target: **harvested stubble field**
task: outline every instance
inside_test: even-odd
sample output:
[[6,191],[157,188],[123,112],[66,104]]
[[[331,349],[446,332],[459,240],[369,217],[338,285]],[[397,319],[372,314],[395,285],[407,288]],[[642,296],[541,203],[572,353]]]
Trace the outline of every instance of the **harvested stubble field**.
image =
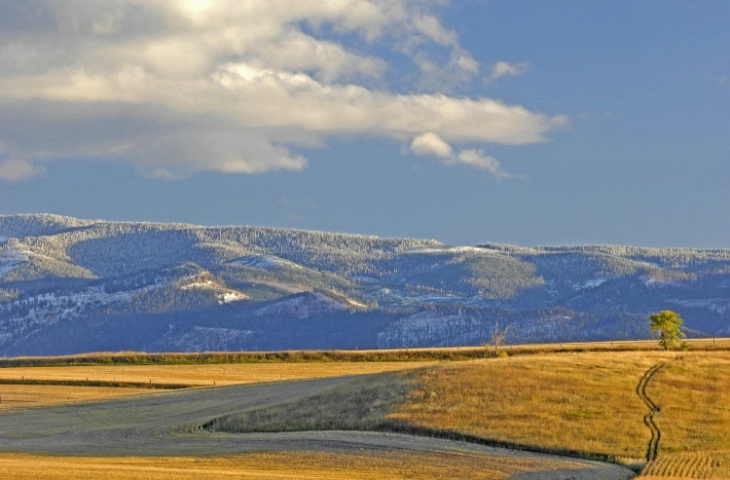
[[[92,386],[63,386],[63,382],[149,383],[150,387],[178,384],[193,386],[218,386],[345,376],[407,370],[432,365],[436,362],[308,362],[302,363],[215,364],[167,365],[64,366],[52,367],[12,367],[0,369],[0,409],[3,411],[137,394],[150,394],[154,391],[149,388],[108,388]],[[17,385],[12,381],[57,381],[59,385]]]
[[[12,375],[74,380],[79,378],[182,383],[209,386],[95,403],[68,404],[0,415],[0,452],[0,466],[4,478],[89,478],[103,471],[106,478],[224,478],[234,474],[243,478],[470,478],[505,479],[630,478],[628,470],[589,461],[491,449],[488,445],[500,444],[520,449],[610,460],[632,466],[648,478],[730,478],[730,352],[721,350],[677,352],[645,351],[588,351],[586,346],[552,354],[542,346],[535,353],[488,360],[413,363],[291,363],[69,367],[17,369]],[[645,462],[651,433],[643,421],[648,409],[636,391],[641,377],[654,366],[661,366],[646,384],[645,394],[660,408],[653,420],[661,431],[657,460]],[[18,451],[37,455],[51,453],[62,457],[18,456]],[[31,463],[41,470],[27,476]],[[2,376],[15,369],[2,368]],[[2,398],[7,387],[0,384]]]
[[0,455],[0,468],[5,479],[26,480],[41,478],[48,480],[67,480],[81,478],[103,478],[107,480],[183,480],[246,478],[261,480],[303,479],[308,480],[338,479],[343,480],[368,480],[375,479],[392,480],[408,478],[437,478],[487,480],[504,479],[516,472],[528,472],[549,469],[557,470],[583,467],[580,463],[569,464],[565,462],[506,456],[490,458],[487,462],[482,456],[465,453],[436,453],[363,451],[356,454],[305,452],[265,453],[219,457],[126,457],[118,458],[72,457],[64,458],[23,455]]
[[132,395],[149,394],[151,389],[124,388],[110,387],[90,387],[55,385],[38,385],[0,384],[0,412],[6,412],[66,403],[73,403],[93,401],[109,398],[113,398]]

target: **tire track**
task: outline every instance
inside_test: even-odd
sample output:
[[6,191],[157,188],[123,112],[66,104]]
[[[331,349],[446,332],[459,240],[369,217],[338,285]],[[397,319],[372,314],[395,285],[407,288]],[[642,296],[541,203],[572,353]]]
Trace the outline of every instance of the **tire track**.
[[650,397],[646,394],[646,389],[651,379],[660,369],[665,367],[666,365],[662,363],[653,366],[648,370],[644,374],[640,380],[636,388],[636,393],[650,410],[644,417],[644,423],[652,434],[647,447],[646,457],[647,463],[656,460],[658,453],[659,444],[661,437],[661,432],[654,420],[655,415],[659,413],[660,407],[654,403]]

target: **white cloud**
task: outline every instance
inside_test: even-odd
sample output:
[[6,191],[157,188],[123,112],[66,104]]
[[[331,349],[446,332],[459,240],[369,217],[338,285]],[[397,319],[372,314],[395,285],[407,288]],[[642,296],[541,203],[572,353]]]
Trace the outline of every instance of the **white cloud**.
[[[323,145],[329,137],[340,135],[382,136],[409,142],[414,153],[448,157],[489,171],[487,157],[454,155],[451,144],[463,142],[517,145],[542,141],[547,133],[567,121],[563,116],[550,116],[488,98],[452,96],[445,92],[476,77],[480,64],[459,45],[457,35],[442,24],[427,2],[403,0],[339,0],[335,2],[302,2],[298,0],[257,1],[127,0],[46,2],[29,0],[21,3],[0,2],[0,108],[3,112],[0,135],[4,150],[0,162],[0,177],[11,182],[42,172],[44,163],[58,159],[86,158],[129,162],[147,176],[175,177],[201,170],[248,174],[280,169],[299,170],[308,163],[299,150]],[[388,87],[385,73],[397,67],[374,53],[390,46],[395,55],[406,55],[424,75],[412,84],[426,88],[419,93],[401,93]]]
[[0,159],[0,179],[11,182],[15,182],[25,180],[43,173],[46,171],[43,168],[37,167],[29,162],[21,160],[4,160]]
[[147,176],[162,178],[173,178],[190,173],[200,168],[200,159],[205,159],[205,169],[224,173],[240,173],[249,174],[275,170],[300,170],[306,166],[306,159],[298,155],[294,155],[285,147],[274,145],[267,136],[260,136],[255,133],[222,130],[205,132],[196,129],[191,131],[176,131],[166,135],[156,135],[141,142],[139,147],[130,152],[139,170]]
[[525,62],[513,64],[506,62],[497,62],[492,68],[490,74],[485,81],[488,83],[503,77],[512,77],[524,75],[529,69],[529,64]]
[[420,155],[434,155],[443,158],[448,158],[452,156],[453,152],[451,146],[438,136],[432,132],[428,132],[414,138],[410,145],[410,150],[414,153]]
[[493,157],[484,154],[483,150],[479,149],[465,149],[460,151],[457,157],[459,162],[479,168],[488,171],[498,177],[503,178],[511,177],[512,175],[504,171],[499,161],[498,161]]
[[447,164],[463,164],[481,169],[487,171],[500,178],[504,178],[513,177],[508,172],[504,171],[499,161],[493,157],[484,154],[483,150],[479,149],[464,149],[455,154],[451,146],[436,134],[432,132],[428,132],[423,134],[416,136],[410,144],[410,151],[417,155],[428,155],[438,157],[443,162]]

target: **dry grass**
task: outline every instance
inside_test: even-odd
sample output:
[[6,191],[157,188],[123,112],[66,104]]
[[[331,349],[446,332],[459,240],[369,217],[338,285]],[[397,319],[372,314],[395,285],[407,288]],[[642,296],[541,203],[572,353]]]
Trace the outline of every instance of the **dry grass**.
[[437,362],[330,362],[312,363],[283,363],[176,365],[132,365],[98,366],[30,367],[14,367],[0,369],[0,379],[87,380],[129,382],[175,383],[199,386],[225,385],[344,376],[405,370],[434,364]]
[[662,432],[658,459],[644,468],[643,475],[659,478],[730,478],[730,355],[705,352],[698,352],[690,355],[680,355],[657,373],[649,386],[648,393],[662,409],[654,419]]
[[[614,351],[618,352],[631,351],[660,351],[660,348],[656,340],[634,340],[630,341],[615,341],[564,343],[532,344],[510,346],[506,349],[515,355],[520,354],[560,352],[589,352]],[[713,351],[724,350],[726,351],[730,349],[730,338],[709,338],[687,339],[685,343],[693,350],[702,350]]]
[[730,450],[706,452],[673,453],[660,457],[649,465],[642,473],[642,479],[651,480],[666,479],[670,478],[675,480],[682,479],[714,479],[721,480],[730,478]]
[[[493,351],[479,346],[454,347],[357,350],[300,350],[257,352],[156,353],[134,352],[101,352],[73,355],[49,357],[26,357],[0,358],[0,368],[30,366],[135,365],[189,365],[198,364],[215,365],[219,364],[260,363],[397,362],[461,361],[488,358],[493,358]],[[655,351],[660,348],[655,340],[641,340],[639,341],[615,341],[536,344],[515,345],[504,348],[514,355],[524,355],[550,353],[625,351]],[[694,350],[706,350],[711,351],[730,350],[730,338],[710,338],[706,339],[689,339],[685,342]]]
[[713,451],[720,449],[730,449],[730,355],[705,352],[694,352],[690,354],[680,354],[657,373],[648,388],[648,394],[662,408],[655,420],[662,432],[659,454],[679,452]]
[[[36,380],[75,381],[150,382],[154,384],[186,384],[194,386],[214,386],[345,376],[405,370],[434,364],[434,362],[388,362],[328,363],[309,363],[194,365],[129,365],[107,366],[37,367],[17,367],[0,369],[0,379],[5,380],[31,379]],[[148,389],[27,385],[10,385],[0,383],[0,412],[19,409],[94,400],[127,395],[153,393]]]
[[466,453],[402,453],[366,451],[356,455],[303,452],[266,453],[224,457],[134,457],[112,458],[74,457],[50,457],[8,454],[0,454],[0,469],[4,480],[20,480],[43,478],[47,480],[66,480],[86,478],[103,478],[107,480],[175,480],[247,478],[265,480],[298,479],[315,479],[368,480],[376,478],[385,480],[411,478],[435,478],[493,480],[503,480],[515,473],[572,467],[571,463],[511,456],[484,457]]
[[428,428],[461,432],[502,442],[560,450],[602,454],[618,457],[643,458],[649,436],[643,421],[646,406],[636,397],[635,388],[645,370],[668,356],[664,354],[626,352],[622,353],[555,354],[499,359],[429,369],[418,375],[422,385],[412,400],[398,410],[394,418]]
[[[642,419],[648,410],[635,391],[640,378],[652,365],[665,364],[648,384],[647,394],[661,409],[655,420],[662,432],[658,460],[646,466],[643,473],[649,478],[729,478],[730,438],[730,351],[700,351],[674,352],[629,350],[556,353],[534,353],[506,358],[437,364],[433,362],[258,363],[203,365],[138,365],[12,368],[0,369],[2,378],[86,379],[134,382],[145,381],[207,385],[218,385],[341,376],[424,368],[413,372],[417,385],[403,404],[376,394],[377,412],[363,424],[354,423],[354,428],[368,428],[386,413],[391,425],[402,423],[433,431],[456,432],[500,442],[562,452],[612,457],[627,464],[642,465],[650,435]],[[415,454],[398,457],[298,453],[211,459],[148,460],[157,473],[154,478],[187,478],[174,469],[187,464],[186,472],[201,468],[200,463],[213,465],[209,478],[224,477],[229,470],[256,478],[332,478],[332,468],[339,468],[336,478],[403,478],[403,464],[412,469],[437,467]],[[479,477],[473,472],[459,477],[451,473],[478,460],[473,458],[462,465],[453,457],[443,458],[452,470],[424,470],[413,478],[507,478],[493,461],[474,470],[490,476]],[[333,392],[322,397],[310,417],[316,421],[323,412],[349,416],[349,410],[335,410],[335,404],[355,405],[350,392]],[[258,426],[288,418],[304,419],[301,408],[313,406],[313,402],[301,402],[254,419]],[[116,478],[149,478],[144,459],[129,459]],[[117,464],[120,459],[68,459],[92,473],[77,476],[96,476],[93,469]],[[0,394],[5,409],[8,387],[35,390],[62,388],[0,385]],[[321,428],[336,428],[338,419],[327,420]],[[0,456],[0,470],[5,471],[5,462],[16,457]],[[301,428],[313,428],[311,423],[308,419]],[[69,387],[69,395],[82,387]],[[37,478],[32,475],[6,478]],[[76,478],[44,475],[49,478]]]
[[203,426],[210,431],[222,431],[231,433],[324,430],[379,430],[384,428],[383,419],[391,411],[394,406],[403,401],[411,387],[406,375],[390,374],[384,375],[362,377],[346,385],[301,400],[285,402],[262,409],[256,409],[217,418]]
[[108,398],[152,393],[149,389],[92,387],[35,385],[0,385],[0,413],[37,407],[56,405],[66,403],[74,403],[98,400]]
[[[646,352],[594,353],[558,354],[488,360],[428,369],[418,374],[421,385],[409,402],[399,408],[391,417],[430,429],[461,432],[480,437],[521,445],[607,455],[631,464],[645,456],[650,433],[642,421],[647,409],[635,392],[638,381],[647,369],[658,363],[667,364],[649,383],[648,394],[662,410],[655,420],[662,432],[659,451],[660,462],[672,463],[675,453],[681,453],[681,459],[693,453],[723,450],[726,455],[730,444],[730,354],[726,352]],[[717,464],[709,461],[702,468]],[[709,475],[718,474],[710,468]]]

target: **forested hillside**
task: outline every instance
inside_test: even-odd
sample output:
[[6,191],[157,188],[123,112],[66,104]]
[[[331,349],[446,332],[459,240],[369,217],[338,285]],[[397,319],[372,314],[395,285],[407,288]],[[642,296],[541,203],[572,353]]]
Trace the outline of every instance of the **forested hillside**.
[[692,336],[730,335],[730,250],[656,249],[614,246],[539,247],[527,248],[503,245],[447,246],[435,240],[403,239],[257,227],[202,227],[193,225],[92,221],[52,215],[0,216],[0,355],[55,354],[100,350],[172,351],[399,347],[487,343],[494,324],[511,325],[507,343],[645,338],[649,336],[647,314],[667,307],[681,313]]

